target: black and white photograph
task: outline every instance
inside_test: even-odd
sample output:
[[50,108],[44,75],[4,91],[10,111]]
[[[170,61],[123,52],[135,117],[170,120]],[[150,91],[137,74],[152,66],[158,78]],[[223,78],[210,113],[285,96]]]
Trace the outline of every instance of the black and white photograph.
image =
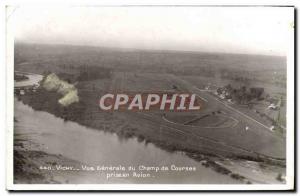
[[294,39],[294,7],[288,6],[114,6],[23,6],[13,5],[6,7],[7,97],[7,163],[7,186],[9,190],[217,190],[290,190],[294,189]]

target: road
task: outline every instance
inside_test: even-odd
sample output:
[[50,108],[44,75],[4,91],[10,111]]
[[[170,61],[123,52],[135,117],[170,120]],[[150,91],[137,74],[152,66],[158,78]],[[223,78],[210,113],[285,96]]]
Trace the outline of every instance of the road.
[[[219,100],[208,92],[199,89],[193,85],[182,79],[175,76],[173,76],[174,80],[177,80],[177,85],[179,85],[184,89],[196,94],[202,98],[208,100],[205,107],[203,112],[209,112],[215,110],[221,110],[226,112],[230,116],[238,120],[239,122],[237,126],[230,129],[225,129],[221,131],[225,134],[214,134],[210,133],[206,130],[202,129],[201,132],[206,135],[212,135],[220,140],[225,140],[233,144],[233,143],[244,148],[253,149],[253,151],[272,157],[285,158],[285,138],[270,131],[269,127],[256,120],[240,111],[230,106]],[[249,126],[249,130],[245,130],[245,126]]]

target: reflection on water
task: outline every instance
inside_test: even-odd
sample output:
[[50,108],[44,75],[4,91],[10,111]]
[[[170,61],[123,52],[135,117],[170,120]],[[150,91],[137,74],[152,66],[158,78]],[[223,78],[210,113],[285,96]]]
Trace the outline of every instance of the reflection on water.
[[[67,122],[46,112],[35,111],[30,107],[18,101],[15,101],[15,116],[17,120],[15,123],[15,133],[28,134],[30,138],[42,146],[44,151],[53,154],[60,154],[66,157],[83,163],[88,165],[123,166],[127,166],[131,165],[136,166],[140,165],[151,166],[169,166],[173,164],[177,166],[196,166],[196,172],[184,172],[178,173],[174,172],[158,173],[152,174],[156,177],[145,180],[148,183],[239,183],[229,177],[218,173],[210,169],[203,167],[200,163],[193,160],[181,153],[170,153],[162,150],[151,144],[145,145],[144,143],[140,143],[135,139],[121,140],[114,134],[108,133],[98,130],[88,128],[73,122]],[[140,182],[140,179],[128,179],[132,182]]]

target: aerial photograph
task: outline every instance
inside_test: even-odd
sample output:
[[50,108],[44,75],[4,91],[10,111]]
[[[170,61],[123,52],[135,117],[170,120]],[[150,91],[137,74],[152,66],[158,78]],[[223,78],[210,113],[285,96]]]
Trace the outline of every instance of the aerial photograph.
[[293,31],[294,9],[282,7],[215,7],[155,6],[75,7],[11,7],[8,20],[14,32],[13,45],[13,140],[13,184],[201,184],[234,184],[238,185],[269,184],[283,185],[287,183],[287,135],[295,130],[287,130],[287,84],[289,36]]

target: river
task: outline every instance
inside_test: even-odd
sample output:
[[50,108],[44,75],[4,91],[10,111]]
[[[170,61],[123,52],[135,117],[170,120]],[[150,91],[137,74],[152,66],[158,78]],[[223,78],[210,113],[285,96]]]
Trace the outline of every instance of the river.
[[[221,183],[237,183],[239,182],[225,175],[220,174],[212,170],[201,165],[201,163],[193,160],[182,153],[170,153],[160,149],[151,144],[140,143],[136,139],[120,140],[117,135],[85,127],[73,122],[66,122],[62,119],[58,118],[51,114],[41,111],[36,111],[19,101],[15,100],[15,117],[17,121],[15,124],[15,133],[23,134],[35,143],[42,147],[42,150],[50,154],[58,154],[76,161],[89,165],[120,166],[134,166],[138,168],[139,165],[160,167],[165,166],[169,167],[173,164],[177,166],[191,166],[196,167],[196,171],[192,172],[176,172],[172,171],[166,172],[151,172],[151,178],[143,179],[142,182],[149,183],[212,183],[216,184]],[[125,183],[140,183],[142,181],[139,178],[128,178],[123,181]],[[82,182],[89,182],[89,179],[83,180],[82,178]],[[99,179],[100,183],[104,183],[103,179]],[[89,178],[89,176],[84,177]]]
[[[140,165],[151,167],[158,167],[175,165],[178,167],[195,167],[197,171],[187,171],[183,172],[169,171],[160,172],[144,171],[151,174],[151,178],[138,178],[130,177],[122,179],[108,179],[104,176],[95,178],[95,174],[87,172],[83,175],[74,176],[73,182],[82,183],[112,183],[116,182],[123,183],[185,183],[208,184],[212,183],[217,184],[240,183],[240,181],[235,180],[228,176],[220,174],[209,168],[203,166],[198,162],[188,157],[183,153],[179,152],[171,153],[158,148],[151,143],[147,144],[139,142],[135,139],[121,139],[116,134],[108,133],[82,126],[75,122],[71,122],[58,118],[51,114],[43,111],[36,111],[29,106],[15,99],[14,114],[16,121],[14,127],[15,134],[21,135],[25,135],[28,140],[32,141],[36,145],[32,147],[35,150],[41,150],[50,154],[62,155],[64,157],[89,166],[134,166],[137,170]],[[37,85],[44,76],[30,73],[23,73],[30,79],[14,83],[15,87],[19,87],[33,85]]]
[[17,72],[16,70],[16,73],[23,74],[27,76],[29,78],[26,80],[16,82],[18,81],[15,81],[14,83],[14,87],[23,87],[35,85],[38,85],[41,80],[42,80],[43,76],[41,75],[31,73]]

